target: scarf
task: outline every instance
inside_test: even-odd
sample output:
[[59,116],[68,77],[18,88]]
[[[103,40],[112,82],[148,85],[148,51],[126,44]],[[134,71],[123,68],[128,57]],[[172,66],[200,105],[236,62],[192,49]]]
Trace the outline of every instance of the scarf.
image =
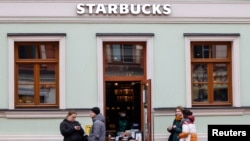
[[182,116],[180,115],[176,115],[175,120],[179,120],[178,121],[182,120]]

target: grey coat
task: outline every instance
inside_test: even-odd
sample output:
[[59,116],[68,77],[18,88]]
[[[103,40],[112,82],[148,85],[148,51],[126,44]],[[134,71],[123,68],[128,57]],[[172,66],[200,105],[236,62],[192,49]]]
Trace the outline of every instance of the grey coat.
[[92,120],[93,122],[90,134],[89,133],[88,141],[105,141],[106,133],[105,120],[104,116],[101,114],[99,114],[95,116]]

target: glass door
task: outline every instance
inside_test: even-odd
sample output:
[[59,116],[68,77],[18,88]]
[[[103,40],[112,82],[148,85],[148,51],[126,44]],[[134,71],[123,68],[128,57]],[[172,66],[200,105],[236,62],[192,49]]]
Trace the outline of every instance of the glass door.
[[141,112],[142,121],[141,119],[142,130],[143,137],[142,140],[145,141],[152,141],[152,137],[151,116],[151,80],[146,80],[148,81],[144,81],[141,83],[142,85],[141,87],[142,91],[141,91],[142,93]]

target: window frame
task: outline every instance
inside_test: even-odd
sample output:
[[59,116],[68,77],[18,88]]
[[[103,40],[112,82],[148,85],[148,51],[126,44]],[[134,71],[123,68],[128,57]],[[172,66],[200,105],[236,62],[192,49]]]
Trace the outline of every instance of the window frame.
[[[153,40],[154,34],[152,33],[96,33],[97,41],[97,61],[98,79],[98,104],[99,102],[98,106],[102,109],[104,108],[104,96],[103,98],[104,83],[103,57],[103,44],[106,42],[145,42],[146,44],[146,50],[147,50],[145,55],[146,55],[147,62],[146,67],[146,79],[153,79]],[[135,80],[138,80],[136,77]],[[153,90],[153,86],[152,88],[152,92]]]
[[8,37],[8,59],[9,61],[8,66],[9,72],[8,76],[9,80],[8,84],[9,90],[9,102],[8,109],[15,109],[15,79],[14,74],[15,74],[14,70],[15,62],[15,54],[14,52],[15,42],[59,42],[59,76],[60,82],[58,88],[59,86],[59,95],[58,108],[61,109],[65,109],[65,60],[65,46],[66,34],[63,33],[59,34],[34,34],[36,33],[28,34],[23,34],[19,33],[11,34],[11,33],[7,35]]
[[[59,79],[58,74],[59,76],[59,69],[58,71],[59,65],[59,42],[15,42],[15,88],[17,88],[15,92],[15,108],[48,108],[50,107],[55,108],[59,107]],[[31,95],[31,98],[33,102],[29,103],[19,102],[19,98],[20,94],[17,92],[19,91],[18,87],[20,86],[18,76],[19,76],[18,71],[18,66],[21,65],[31,65],[31,63],[34,67],[32,71],[34,74],[34,79],[33,83],[34,87],[33,94],[34,92],[33,97]],[[51,64],[55,65],[55,81],[52,83],[46,82],[46,84],[43,83],[45,82],[41,82],[38,80],[42,77],[41,76],[40,72],[42,68],[44,63],[47,64]],[[40,99],[42,95],[40,95],[41,91],[40,87],[41,85],[49,87],[49,85],[55,85],[55,103],[40,103]],[[42,56],[41,45],[45,46],[46,45],[51,45],[55,46],[54,57],[56,58],[52,58],[44,59]],[[28,55],[29,57],[31,50],[30,46],[35,48],[35,53],[34,57],[28,58],[23,58],[19,56],[19,51],[20,47],[24,47],[27,46],[26,50],[29,54]],[[26,94],[26,96],[24,93],[23,97],[30,97],[30,96]]]
[[[110,41],[112,42],[103,42],[103,53],[104,59],[103,57],[104,63],[103,61],[104,71],[104,77],[107,79],[121,79],[128,80],[132,79],[127,77],[131,75],[106,75],[106,70],[104,69],[108,67],[108,65],[132,65],[130,66],[137,65],[143,65],[143,75],[134,75],[133,78],[136,79],[141,79],[145,77],[146,71],[146,42],[140,42],[142,41],[134,42],[123,41],[119,42],[114,42]],[[132,61],[128,62],[129,61],[124,61],[126,55],[124,55],[124,46],[126,46],[127,45],[131,45],[132,55]],[[136,54],[135,49],[136,51],[136,45],[140,45],[142,48],[142,56],[140,57],[144,58],[138,63],[136,59],[133,59],[133,56],[134,58]],[[114,61],[113,57],[112,56],[114,55],[112,45],[119,45],[119,48],[120,56],[116,58],[119,58],[119,61]],[[110,53],[111,57],[106,56],[108,55],[106,51],[107,48],[106,45],[109,45],[111,50]],[[107,61],[108,59],[111,60],[112,61]],[[105,59],[106,57],[107,59]]]
[[[186,76],[186,107],[190,107],[189,108],[193,107],[192,102],[192,97],[191,68],[191,52],[190,54],[191,48],[191,42],[227,42],[227,41],[231,42],[232,64],[232,75],[231,73],[232,81],[232,107],[240,107],[240,68],[239,47],[239,39],[240,35],[236,33],[228,34],[220,34],[192,33],[184,33],[185,49],[185,56]],[[210,105],[205,105],[208,106]]]
[[[231,106],[232,104],[232,96],[231,69],[232,71],[231,64],[232,63],[231,56],[231,42],[216,42],[212,41],[200,42],[193,42],[192,40],[190,48],[191,58],[191,69],[193,65],[202,64],[207,66],[206,77],[207,81],[197,82],[191,81],[193,85],[201,85],[199,89],[197,90],[202,90],[203,84],[207,85],[208,89],[207,90],[207,96],[206,101],[194,101],[193,98],[193,91],[194,87],[192,86],[192,105],[195,106],[202,106],[200,105],[208,106],[206,105],[213,106],[217,105],[224,106]],[[213,69],[214,67],[215,69],[216,64],[227,64],[227,77],[228,81],[226,82],[214,82]],[[214,100],[215,94],[213,90],[215,89],[214,85],[218,85],[221,84],[227,84],[228,86],[227,100],[226,101]],[[223,58],[219,58],[213,57],[213,47],[219,45],[225,45],[227,50],[227,57]],[[202,56],[204,57],[193,57],[195,56],[194,51],[195,46],[200,46],[201,44],[201,47],[205,45],[208,47],[208,55],[207,57],[203,55]],[[195,74],[194,73],[192,69],[191,70],[191,75]]]

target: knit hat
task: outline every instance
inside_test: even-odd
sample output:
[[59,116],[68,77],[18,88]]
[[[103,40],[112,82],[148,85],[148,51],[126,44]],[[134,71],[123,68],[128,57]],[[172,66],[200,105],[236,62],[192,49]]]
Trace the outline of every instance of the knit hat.
[[97,115],[100,113],[100,109],[98,107],[94,107],[90,110],[93,112]]

